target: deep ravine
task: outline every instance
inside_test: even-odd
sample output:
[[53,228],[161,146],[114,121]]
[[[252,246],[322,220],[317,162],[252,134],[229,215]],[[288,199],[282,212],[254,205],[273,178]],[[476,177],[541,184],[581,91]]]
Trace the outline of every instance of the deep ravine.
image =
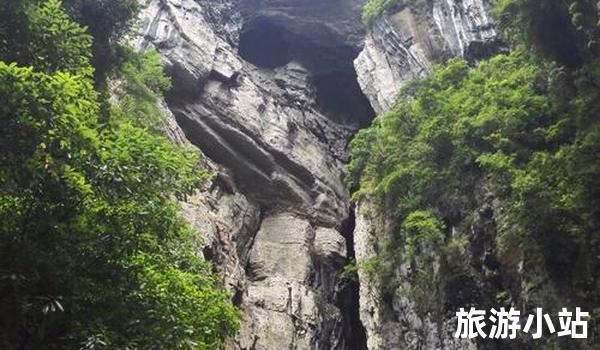
[[600,0],[22,0],[0,2],[0,293],[0,349],[75,349],[364,350],[599,350],[600,332],[600,165]]
[[[360,294],[358,275],[356,279],[352,278],[345,279],[341,283],[341,287],[337,294],[336,304],[342,311],[344,349],[351,350],[367,350],[367,337],[365,329],[360,319]],[[356,220],[354,212],[355,207],[352,207],[349,216],[343,223],[341,232],[346,240],[347,253],[346,264],[353,264],[356,260],[356,254],[354,244],[354,234],[356,226]]]
[[244,313],[241,330],[227,349],[368,349],[380,349],[374,323],[365,318],[365,305],[374,302],[361,294],[358,281],[341,281],[340,271],[355,255],[354,211],[343,179],[348,158],[347,143],[359,128],[368,126],[376,113],[386,112],[403,81],[419,76],[445,56],[465,56],[472,41],[484,44],[495,39],[484,11],[487,2],[473,1],[474,7],[459,1],[434,1],[431,9],[402,10],[392,18],[381,18],[372,30],[367,31],[360,20],[363,0],[334,1],[306,0],[274,1],[149,0],[144,2],[136,42],[137,47],[157,49],[173,81],[173,88],[166,100],[165,111],[171,115],[169,133],[173,140],[194,145],[208,157],[207,162],[217,175],[212,185],[183,204],[185,216],[205,238],[207,254],[223,274],[236,303]]

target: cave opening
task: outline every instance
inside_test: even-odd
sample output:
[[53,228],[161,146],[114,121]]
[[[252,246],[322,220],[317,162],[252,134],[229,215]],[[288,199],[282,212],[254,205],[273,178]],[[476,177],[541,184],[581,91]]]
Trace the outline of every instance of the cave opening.
[[273,23],[266,18],[258,18],[245,23],[240,34],[238,52],[243,59],[257,67],[271,69],[284,66],[293,61],[298,62],[309,71],[310,77],[315,93],[315,100],[318,110],[327,117],[335,122],[347,125],[357,129],[368,126],[375,115],[374,111],[359,85],[353,63],[358,53],[357,49],[346,44],[333,42],[328,45],[324,45],[315,40],[291,32]]
[[242,58],[258,67],[265,68],[274,68],[283,66],[290,62],[292,58],[290,51],[291,42],[287,33],[267,21],[260,21],[242,31],[240,36],[238,52]]
[[373,118],[375,113],[366,97],[364,95],[357,81],[357,77],[353,67],[351,69],[343,70],[334,70],[326,72],[313,76],[313,83],[316,88],[316,101],[324,114],[330,116],[336,121],[354,125],[359,128],[363,128],[368,126]]
[[[240,34],[238,52],[241,58],[259,68],[272,69],[284,66],[291,62],[299,62],[309,73],[309,81],[313,89],[315,102],[318,110],[332,121],[357,129],[368,126],[376,114],[367,98],[361,90],[353,63],[359,52],[357,48],[340,42],[330,42],[326,45],[321,41],[293,33],[267,18],[255,18],[245,23]],[[359,283],[357,279],[337,280],[336,291],[332,301],[341,311],[341,350],[367,350],[367,338],[366,331],[360,319],[359,294]],[[350,209],[350,215],[342,224],[341,231],[346,240],[347,256],[346,264],[355,259],[353,239],[355,224],[354,212]]]

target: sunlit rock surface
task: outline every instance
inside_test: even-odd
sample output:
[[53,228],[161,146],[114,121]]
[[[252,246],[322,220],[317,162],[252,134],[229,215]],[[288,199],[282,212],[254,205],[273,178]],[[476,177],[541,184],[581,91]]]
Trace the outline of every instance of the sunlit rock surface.
[[440,64],[452,57],[462,57],[472,61],[486,57],[499,50],[501,46],[493,22],[488,12],[491,4],[490,0],[433,0],[435,1],[409,2],[409,6],[404,6],[394,9],[376,19],[371,30],[366,36],[364,49],[356,60],[355,65],[361,87],[378,113],[382,113],[393,107],[398,93],[404,82],[427,74],[435,64]]

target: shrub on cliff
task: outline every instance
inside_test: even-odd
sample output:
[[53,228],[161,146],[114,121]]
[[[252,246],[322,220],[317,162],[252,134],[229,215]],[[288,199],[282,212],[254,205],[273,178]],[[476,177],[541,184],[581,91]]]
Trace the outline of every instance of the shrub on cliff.
[[[469,227],[481,204],[476,196],[478,192],[489,190],[500,202],[496,217],[500,252],[523,252],[526,267],[536,265],[546,270],[549,277],[574,290],[597,277],[598,266],[593,261],[600,242],[598,218],[600,203],[600,157],[600,117],[600,90],[596,83],[600,78],[600,65],[595,60],[574,71],[553,63],[541,62],[522,52],[517,51],[511,54],[493,57],[472,68],[465,61],[453,60],[444,66],[436,68],[429,77],[410,83],[403,91],[395,108],[386,115],[379,116],[371,127],[358,133],[351,145],[352,161],[350,165],[351,183],[360,184],[353,197],[357,200],[366,196],[375,203],[380,214],[392,219],[395,228],[386,235],[383,254],[387,261],[408,255],[417,266],[412,270],[426,269],[432,260],[424,256],[433,252],[443,260],[455,242],[451,228]],[[414,237],[429,237],[432,225],[413,225],[410,235],[404,228],[423,210],[445,226],[443,237],[433,236],[438,248],[414,250]],[[587,306],[598,302],[598,293],[592,288],[579,290]],[[394,276],[382,270],[381,276]]]

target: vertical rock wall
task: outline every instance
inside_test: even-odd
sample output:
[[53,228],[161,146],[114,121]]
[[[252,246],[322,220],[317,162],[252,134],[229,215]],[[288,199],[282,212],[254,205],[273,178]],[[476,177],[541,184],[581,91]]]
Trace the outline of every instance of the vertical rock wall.
[[398,93],[404,82],[427,74],[435,64],[439,64],[452,57],[461,57],[471,60],[475,60],[488,56],[499,49],[501,45],[495,30],[493,21],[489,15],[490,0],[435,0],[407,2],[407,5],[392,9],[376,19],[365,40],[365,47],[355,62],[359,83],[375,109],[379,113],[385,112],[393,107]]
[[215,263],[222,272],[236,304],[244,313],[241,330],[228,349],[362,349],[361,345],[348,342],[355,330],[339,305],[344,286],[337,275],[346,262],[346,241],[340,231],[349,213],[349,194],[342,181],[348,140],[357,128],[368,124],[374,113],[359,87],[352,62],[361,49],[364,30],[360,21],[361,0],[329,1],[311,0],[265,1],[255,0],[144,0],[135,42],[140,49],[157,49],[173,81],[173,87],[164,107],[169,115],[169,135],[174,141],[193,145],[206,155],[207,163],[217,176],[202,192],[183,203],[184,214],[205,239],[204,255]]
[[[489,0],[434,0],[430,1],[412,2],[392,8],[376,19],[365,40],[365,47],[354,62],[361,87],[378,113],[385,113],[394,106],[398,93],[406,81],[427,75],[436,64],[440,64],[453,57],[460,57],[472,61],[487,57],[501,49],[502,45],[499,40],[493,22],[488,13],[491,5]],[[409,286],[401,284],[394,294],[384,293],[385,287],[363,270],[359,270],[360,292],[360,318],[366,330],[368,348],[372,350],[387,349],[477,349],[478,345],[473,342],[453,339],[456,322],[451,315],[442,318],[419,313],[415,300],[401,290],[407,290]],[[356,207],[356,228],[354,232],[354,243],[357,263],[364,263],[377,256],[377,252],[381,247],[380,242],[390,230],[390,224],[367,199]],[[406,280],[408,266],[397,266],[395,273],[397,280]]]
[[174,141],[193,145],[207,156],[207,164],[216,174],[215,180],[196,196],[183,203],[184,214],[205,239],[204,255],[220,268],[236,304],[245,312],[241,330],[228,349],[365,349],[471,349],[476,345],[452,341],[448,322],[441,324],[417,314],[410,299],[385,300],[378,287],[360,271],[360,322],[353,313],[357,296],[352,286],[339,280],[339,272],[354,250],[359,263],[374,256],[377,233],[385,229],[385,218],[378,217],[367,205],[357,208],[353,247],[349,226],[349,194],[342,181],[348,141],[357,129],[368,125],[375,111],[382,114],[393,106],[397,93],[405,81],[426,74],[436,64],[455,56],[476,60],[500,48],[493,24],[487,13],[489,0],[431,0],[398,7],[379,17],[370,31],[365,31],[359,18],[364,0],[144,0],[136,42],[141,49],[154,48],[160,53],[175,85],[164,106],[169,116],[169,134]]

